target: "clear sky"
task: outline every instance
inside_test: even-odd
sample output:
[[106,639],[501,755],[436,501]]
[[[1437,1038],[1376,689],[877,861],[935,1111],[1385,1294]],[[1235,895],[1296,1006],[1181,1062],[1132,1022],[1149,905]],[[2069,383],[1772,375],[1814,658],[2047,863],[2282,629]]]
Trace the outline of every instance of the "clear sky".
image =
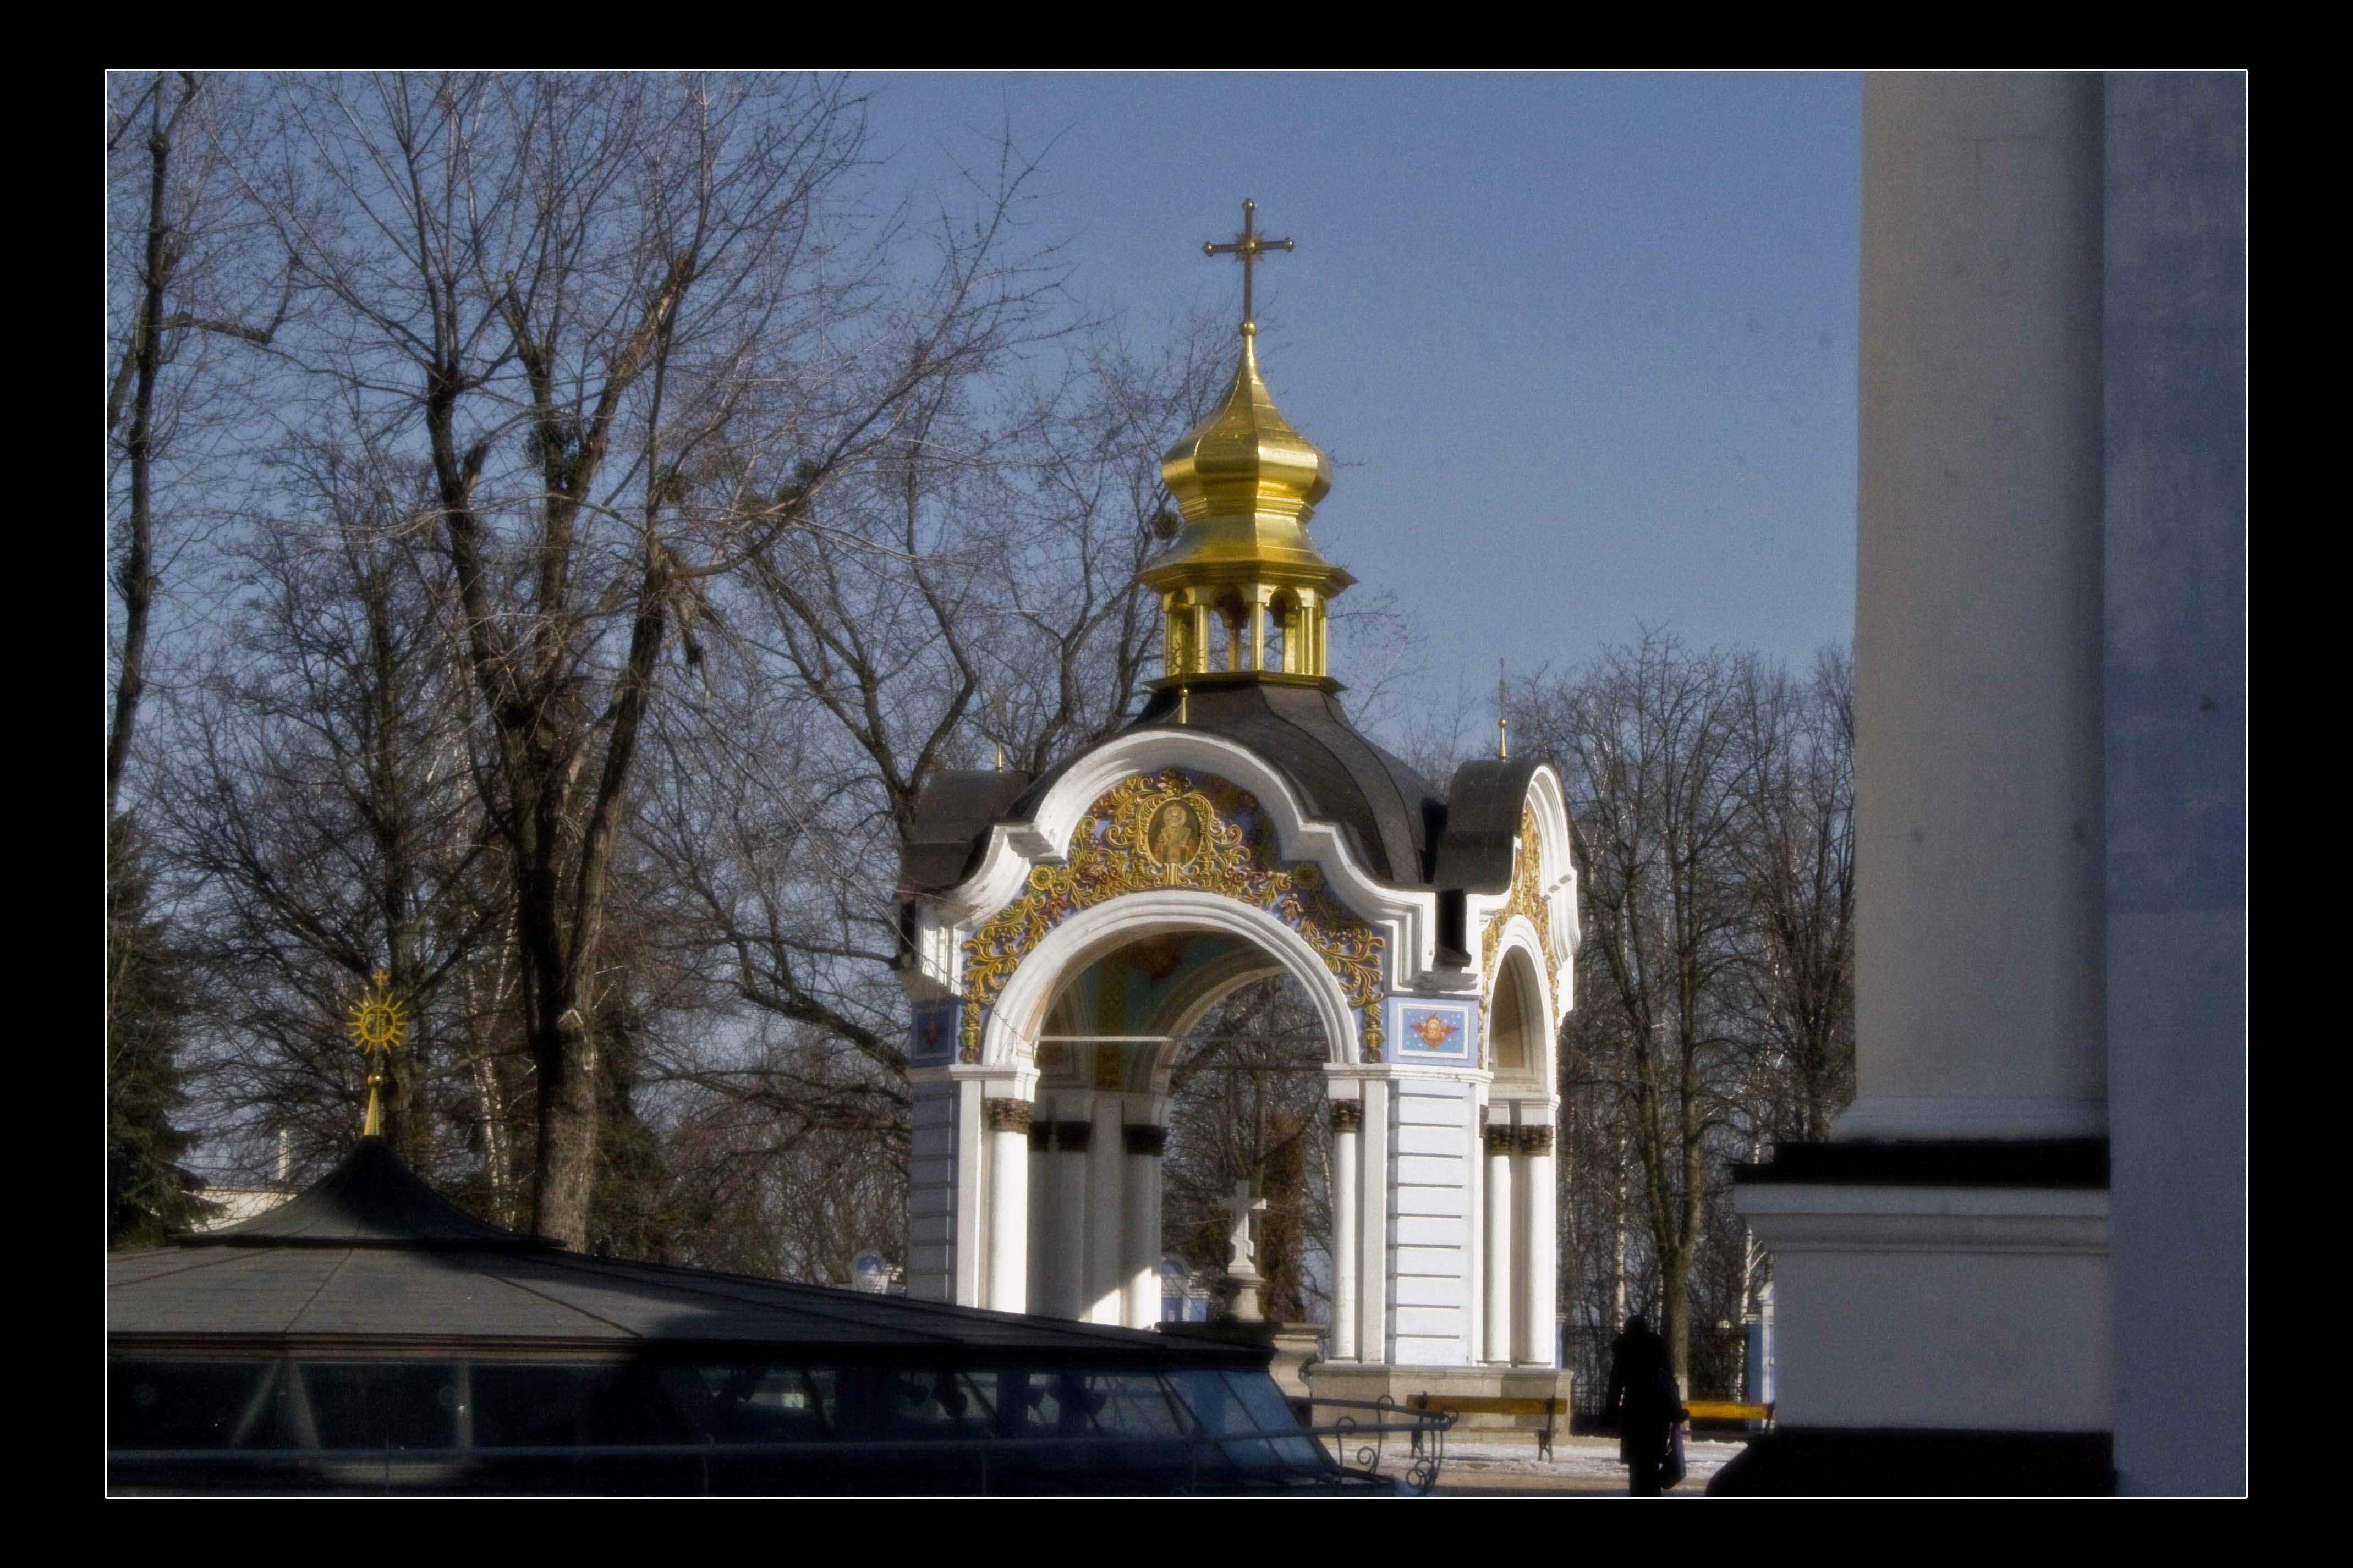
[[1153,323],[1200,308],[1239,314],[1239,266],[1201,256],[1202,241],[1230,239],[1249,195],[1267,232],[1300,245],[1259,268],[1261,366],[1284,413],[1335,460],[1335,485],[1312,526],[1320,545],[1367,584],[1393,588],[1427,636],[1425,694],[1492,690],[1497,655],[1519,672],[1567,664],[1653,623],[1701,644],[1746,644],[1804,668],[1821,645],[1852,635],[1861,84],[1847,75],[887,75],[857,79],[876,99],[877,151],[920,174],[1007,121],[1025,146],[1047,145],[1039,231],[1070,235],[1078,295],[1148,334]]

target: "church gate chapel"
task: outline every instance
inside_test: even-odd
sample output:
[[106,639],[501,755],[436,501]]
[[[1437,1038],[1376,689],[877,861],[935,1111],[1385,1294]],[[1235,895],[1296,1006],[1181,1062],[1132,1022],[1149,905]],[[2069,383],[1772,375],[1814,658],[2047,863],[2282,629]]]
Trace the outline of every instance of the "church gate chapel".
[[1318,552],[1306,526],[1331,487],[1328,458],[1282,418],[1258,371],[1248,274],[1266,249],[1247,207],[1236,254],[1246,276],[1239,363],[1222,408],[1168,454],[1161,471],[1183,514],[1173,545],[1139,576],[1162,605],[1164,673],[1129,726],[1039,778],[1007,771],[941,773],[931,784],[902,867],[903,981],[913,1001],[910,1061],[914,1097],[908,1279],[914,1295],[999,1310],[1145,1328],[1161,1318],[1161,1163],[1176,1046],[1219,1000],[1249,982],[1287,975],[1311,1001],[1323,1029],[1332,1152],[1332,1321],[1317,1392],[1343,1397],[1444,1387],[1472,1393],[1514,1367],[1513,1392],[1555,1392],[1555,1036],[1571,998],[1577,919],[1564,794],[1551,769],[1503,757],[1461,766],[1443,794],[1350,726],[1327,665],[1326,607],[1353,580]]

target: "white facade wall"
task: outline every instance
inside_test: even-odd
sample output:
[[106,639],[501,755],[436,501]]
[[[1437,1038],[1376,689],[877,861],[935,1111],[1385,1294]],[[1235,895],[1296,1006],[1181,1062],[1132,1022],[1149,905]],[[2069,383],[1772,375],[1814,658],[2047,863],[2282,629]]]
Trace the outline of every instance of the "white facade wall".
[[955,1110],[958,1085],[951,1080],[916,1083],[912,1096],[909,1182],[909,1256],[906,1271],[910,1296],[944,1302],[954,1299],[957,1146]]
[[1394,1364],[1461,1365],[1471,1360],[1474,1164],[1471,1156],[1476,1133],[1472,1084],[1425,1078],[1399,1078],[1390,1081],[1393,1117],[1390,1156],[1388,1260],[1389,1338],[1388,1360]]

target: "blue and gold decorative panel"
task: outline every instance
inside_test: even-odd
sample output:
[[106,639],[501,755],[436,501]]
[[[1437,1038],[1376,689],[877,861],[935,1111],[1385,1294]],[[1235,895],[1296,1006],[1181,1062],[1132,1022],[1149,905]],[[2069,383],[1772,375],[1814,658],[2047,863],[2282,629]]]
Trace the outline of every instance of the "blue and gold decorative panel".
[[918,1002],[914,1005],[909,1043],[910,1066],[943,1065],[955,1059],[957,1028],[962,1003],[952,997]]
[[1468,1002],[1426,1000],[1409,997],[1389,998],[1392,1016],[1390,1036],[1397,1059],[1448,1062],[1467,1067],[1478,1066],[1477,1008]]

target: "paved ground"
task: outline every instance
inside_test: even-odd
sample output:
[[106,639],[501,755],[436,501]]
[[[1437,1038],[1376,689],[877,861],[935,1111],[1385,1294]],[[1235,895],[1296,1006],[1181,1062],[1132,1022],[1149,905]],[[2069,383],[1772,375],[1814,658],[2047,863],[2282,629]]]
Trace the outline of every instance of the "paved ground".
[[[1539,1458],[1533,1434],[1456,1433],[1447,1436],[1444,1463],[1433,1496],[1626,1495],[1627,1472],[1619,1458],[1616,1438],[1556,1436],[1551,1459]],[[1686,1478],[1670,1496],[1702,1496],[1709,1478],[1746,1447],[1741,1442],[1686,1441]],[[1383,1466],[1384,1470],[1402,1469],[1393,1454]]]

